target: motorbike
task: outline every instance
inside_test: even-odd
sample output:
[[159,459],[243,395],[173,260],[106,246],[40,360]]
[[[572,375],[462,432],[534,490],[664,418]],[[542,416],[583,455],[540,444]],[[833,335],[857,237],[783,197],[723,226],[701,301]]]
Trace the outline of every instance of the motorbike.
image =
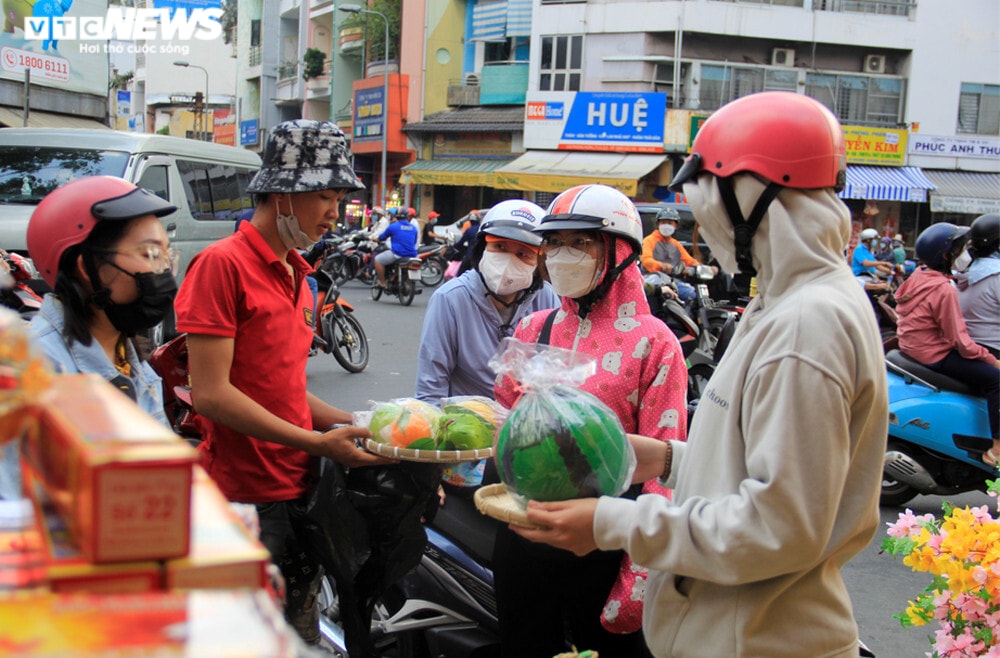
[[50,290],[42,279],[38,277],[37,271],[30,259],[15,253],[10,253],[0,250],[0,256],[3,262],[0,266],[0,276],[4,270],[9,272],[9,278],[6,283],[0,278],[0,304],[17,312],[25,320],[29,320],[40,310],[43,295]]
[[715,277],[711,267],[700,265],[695,267],[695,275],[699,279],[695,286],[696,298],[685,305],[676,298],[676,288],[668,277],[647,276],[646,293],[653,315],[663,320],[679,339],[688,367],[688,410],[689,422],[700,397],[731,339],[743,307],[731,307],[715,301],[709,295],[707,283]]
[[369,360],[369,343],[362,325],[354,314],[354,307],[341,297],[339,287],[327,271],[318,268],[315,274],[319,289],[314,320],[314,348],[332,354],[337,361],[347,372],[358,373],[365,369]]
[[371,262],[376,243],[372,242],[367,235],[361,232],[356,232],[346,238],[338,240],[322,261],[317,270],[321,269],[327,272],[338,287],[349,281],[357,278],[367,285],[372,283],[374,279],[374,273]]
[[201,441],[201,431],[191,395],[188,365],[187,333],[181,333],[155,349],[148,359],[149,364],[162,379],[162,390],[165,413],[173,431],[196,447]]
[[422,284],[427,287],[433,287],[439,285],[444,279],[444,274],[448,264],[444,257],[449,245],[445,243],[433,243],[420,246],[418,249],[418,257],[423,263],[421,269],[420,279]]
[[986,480],[996,476],[995,470],[981,461],[982,453],[992,446],[986,400],[964,383],[941,374],[909,358],[897,350],[890,350],[885,357],[888,380],[889,408],[889,427],[880,500],[884,506],[900,506],[921,493],[947,496],[975,490],[986,491]]
[[895,277],[891,277],[886,280],[867,273],[856,278],[865,283],[882,283],[886,285],[881,289],[873,289],[866,285],[865,290],[874,311],[878,324],[883,346],[885,352],[898,347],[898,342],[896,338],[898,319],[895,299],[893,294],[898,286]]
[[[406,658],[421,656],[447,656],[451,658],[486,658],[499,655],[498,622],[491,561],[494,538],[499,522],[480,513],[475,507],[470,490],[462,493],[452,487],[444,505],[425,526],[427,541],[420,563],[382,596],[375,606],[371,627],[372,639],[380,654]],[[321,613],[320,628],[325,643],[337,656],[347,657],[343,628],[340,622],[335,582],[329,578],[324,580],[319,597]]]
[[373,300],[378,301],[383,293],[397,296],[400,304],[408,307],[412,302],[415,295],[422,294],[423,290],[416,287],[415,282],[420,279],[423,261],[418,257],[408,258],[403,257],[387,266],[385,271],[386,281],[386,287],[381,287],[376,279],[372,284],[371,295]]
[[[495,534],[502,523],[477,512],[470,490],[464,493],[451,488],[444,504],[425,526],[427,541],[420,563],[376,602],[371,627],[371,636],[378,654],[406,658],[443,655],[452,658],[494,658],[500,655],[499,629],[492,566],[492,557]],[[319,594],[320,628],[324,646],[340,658],[348,658],[339,612],[335,581],[325,577]],[[859,640],[858,656],[871,658],[875,655]]]

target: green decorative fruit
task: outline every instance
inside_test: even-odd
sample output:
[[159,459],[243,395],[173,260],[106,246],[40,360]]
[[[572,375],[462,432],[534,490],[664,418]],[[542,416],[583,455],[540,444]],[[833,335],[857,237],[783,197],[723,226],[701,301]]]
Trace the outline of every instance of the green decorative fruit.
[[441,412],[434,407],[416,400],[407,399],[399,402],[386,402],[378,403],[373,410],[368,427],[376,441],[406,448],[415,442],[433,437],[433,429]]
[[511,493],[525,499],[547,501],[620,494],[627,488],[631,474],[632,450],[623,428],[614,411],[593,395],[564,384],[543,389],[528,391],[510,413],[498,436],[496,460],[501,479]]
[[437,436],[441,449],[448,449],[452,448],[460,450],[481,449],[490,447],[493,442],[496,427],[477,413],[460,408],[447,411],[439,418]]

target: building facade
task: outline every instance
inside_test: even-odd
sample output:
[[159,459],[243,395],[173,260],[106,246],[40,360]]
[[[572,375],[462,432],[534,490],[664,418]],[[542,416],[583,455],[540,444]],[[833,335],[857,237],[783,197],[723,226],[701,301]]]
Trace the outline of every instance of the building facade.
[[[430,75],[442,53],[428,48],[422,63],[428,73],[422,96],[448,99],[448,108],[411,119],[405,129],[421,159],[404,168],[404,180],[421,188],[418,197],[438,199],[437,187],[504,190],[542,202],[573,181],[599,181],[618,187],[637,200],[673,200],[664,186],[685,156],[701,122],[725,102],[756,91],[781,90],[807,94],[825,103],[840,118],[848,143],[848,186],[842,194],[855,216],[857,230],[872,225],[887,234],[903,233],[910,243],[922,227],[941,219],[967,223],[979,213],[1000,211],[1000,6],[991,0],[971,0],[960,8],[928,0],[754,0],[586,1],[535,0],[527,3],[529,33],[521,37],[524,5],[513,0],[505,2],[427,2],[428,46],[432,44],[434,17],[456,12],[449,34],[463,26],[461,79],[445,81]],[[498,111],[523,107],[521,130],[508,126],[499,133]],[[496,165],[503,142],[510,146],[507,162]],[[484,134],[479,150],[467,143]],[[497,91],[501,73],[506,96]]]

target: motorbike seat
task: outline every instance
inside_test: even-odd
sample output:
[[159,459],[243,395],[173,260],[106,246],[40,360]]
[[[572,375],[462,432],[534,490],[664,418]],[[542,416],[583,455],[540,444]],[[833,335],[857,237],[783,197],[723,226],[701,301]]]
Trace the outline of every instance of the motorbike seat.
[[424,254],[429,252],[433,252],[437,251],[442,250],[443,245],[434,243],[424,244],[418,247],[418,254]]
[[431,526],[467,551],[476,561],[488,568],[492,568],[492,559],[495,536],[501,523],[479,512],[473,500],[474,488],[461,488],[446,484],[444,486],[447,494],[445,505],[437,510],[432,522]]
[[936,387],[972,397],[978,397],[980,392],[965,383],[934,370],[907,356],[898,350],[894,349],[888,352],[885,357],[886,361],[901,370]]

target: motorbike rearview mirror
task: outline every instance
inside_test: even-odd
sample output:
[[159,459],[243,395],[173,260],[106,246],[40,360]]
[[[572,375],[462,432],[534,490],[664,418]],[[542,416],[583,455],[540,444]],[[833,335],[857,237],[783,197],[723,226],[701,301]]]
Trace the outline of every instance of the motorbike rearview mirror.
[[715,277],[715,273],[711,266],[699,264],[695,266],[695,274],[697,279],[703,281],[710,281]]

